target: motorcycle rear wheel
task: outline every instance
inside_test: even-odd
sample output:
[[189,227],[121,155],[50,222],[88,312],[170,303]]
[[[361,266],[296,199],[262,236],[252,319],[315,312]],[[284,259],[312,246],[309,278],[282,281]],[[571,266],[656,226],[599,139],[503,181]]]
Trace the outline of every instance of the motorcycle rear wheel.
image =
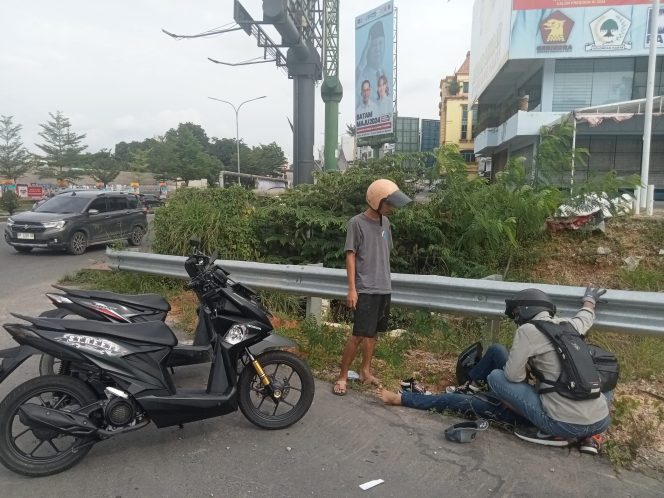
[[281,397],[276,399],[268,393],[252,365],[248,365],[242,370],[238,382],[239,406],[241,411],[249,421],[259,427],[270,430],[281,429],[288,427],[300,420],[307,412],[313,400],[315,388],[313,376],[307,364],[301,359],[291,353],[284,351],[269,351],[256,357],[265,373],[275,385],[281,387]]
[[21,406],[30,402],[55,409],[75,411],[96,401],[97,397],[90,387],[80,380],[64,376],[44,376],[32,379],[20,385],[10,392],[0,405],[0,462],[7,468],[17,473],[31,477],[40,477],[55,474],[68,469],[78,463],[87,454],[92,445],[77,447],[90,440],[79,437],[64,435],[54,430],[26,426],[21,422],[18,410]]

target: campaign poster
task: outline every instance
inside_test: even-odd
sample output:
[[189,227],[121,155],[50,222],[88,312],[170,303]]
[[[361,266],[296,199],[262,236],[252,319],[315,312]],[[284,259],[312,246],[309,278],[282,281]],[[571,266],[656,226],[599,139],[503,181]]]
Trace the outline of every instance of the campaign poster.
[[[609,57],[626,56],[647,56],[650,43],[649,29],[651,13],[650,1],[635,0],[513,0],[511,37],[509,59]],[[658,13],[659,29],[657,43],[658,48],[664,47],[664,8]]]
[[356,60],[355,85],[355,95],[356,137],[360,138],[393,133],[393,53],[394,11],[393,0],[357,17],[355,21],[356,30],[355,43]]
[[651,0],[513,0],[513,10],[533,10],[563,8],[594,7],[619,6],[627,5],[652,4]]

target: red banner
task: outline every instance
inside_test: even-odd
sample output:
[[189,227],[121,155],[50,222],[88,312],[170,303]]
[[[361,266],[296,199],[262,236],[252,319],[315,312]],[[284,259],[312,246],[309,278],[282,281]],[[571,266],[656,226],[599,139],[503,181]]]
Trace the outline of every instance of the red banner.
[[651,0],[513,0],[513,10],[529,10],[555,8],[569,8],[592,7],[598,7],[647,4],[652,4]]
[[29,198],[33,198],[40,199],[43,195],[43,187],[39,186],[28,186],[27,189],[27,194]]

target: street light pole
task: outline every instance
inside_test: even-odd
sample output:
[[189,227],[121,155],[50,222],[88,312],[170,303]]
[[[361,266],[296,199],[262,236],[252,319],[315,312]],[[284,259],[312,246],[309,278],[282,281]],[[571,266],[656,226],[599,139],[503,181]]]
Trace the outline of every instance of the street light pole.
[[236,135],[236,144],[237,162],[238,184],[242,183],[239,175],[241,171],[240,168],[240,154],[239,131],[239,112],[243,105],[249,102],[265,98],[267,97],[265,96],[258,97],[246,100],[240,103],[237,107],[232,103],[228,101],[212,97],[208,97],[209,99],[225,103],[231,106],[235,113]]

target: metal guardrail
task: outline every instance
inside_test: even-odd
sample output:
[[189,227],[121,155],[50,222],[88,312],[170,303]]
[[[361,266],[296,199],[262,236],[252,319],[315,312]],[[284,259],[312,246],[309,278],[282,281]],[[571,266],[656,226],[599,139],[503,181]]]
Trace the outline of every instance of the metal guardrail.
[[[580,299],[585,289],[581,287],[466,279],[427,275],[417,275],[392,273],[392,300],[393,304],[479,317],[496,318],[503,315],[506,299],[518,291],[535,286],[549,294],[557,305],[560,316],[571,316],[580,308]],[[218,260],[219,264],[231,273],[232,279],[258,289],[276,290],[303,296],[329,298],[345,298],[347,290],[346,270],[325,268],[321,266],[278,265],[253,262]],[[599,306],[595,325],[609,331],[664,336],[664,293],[609,290],[604,296],[610,303]],[[108,249],[107,253],[110,266],[114,269],[180,278],[188,278],[183,265],[186,258],[129,251],[115,251]]]

